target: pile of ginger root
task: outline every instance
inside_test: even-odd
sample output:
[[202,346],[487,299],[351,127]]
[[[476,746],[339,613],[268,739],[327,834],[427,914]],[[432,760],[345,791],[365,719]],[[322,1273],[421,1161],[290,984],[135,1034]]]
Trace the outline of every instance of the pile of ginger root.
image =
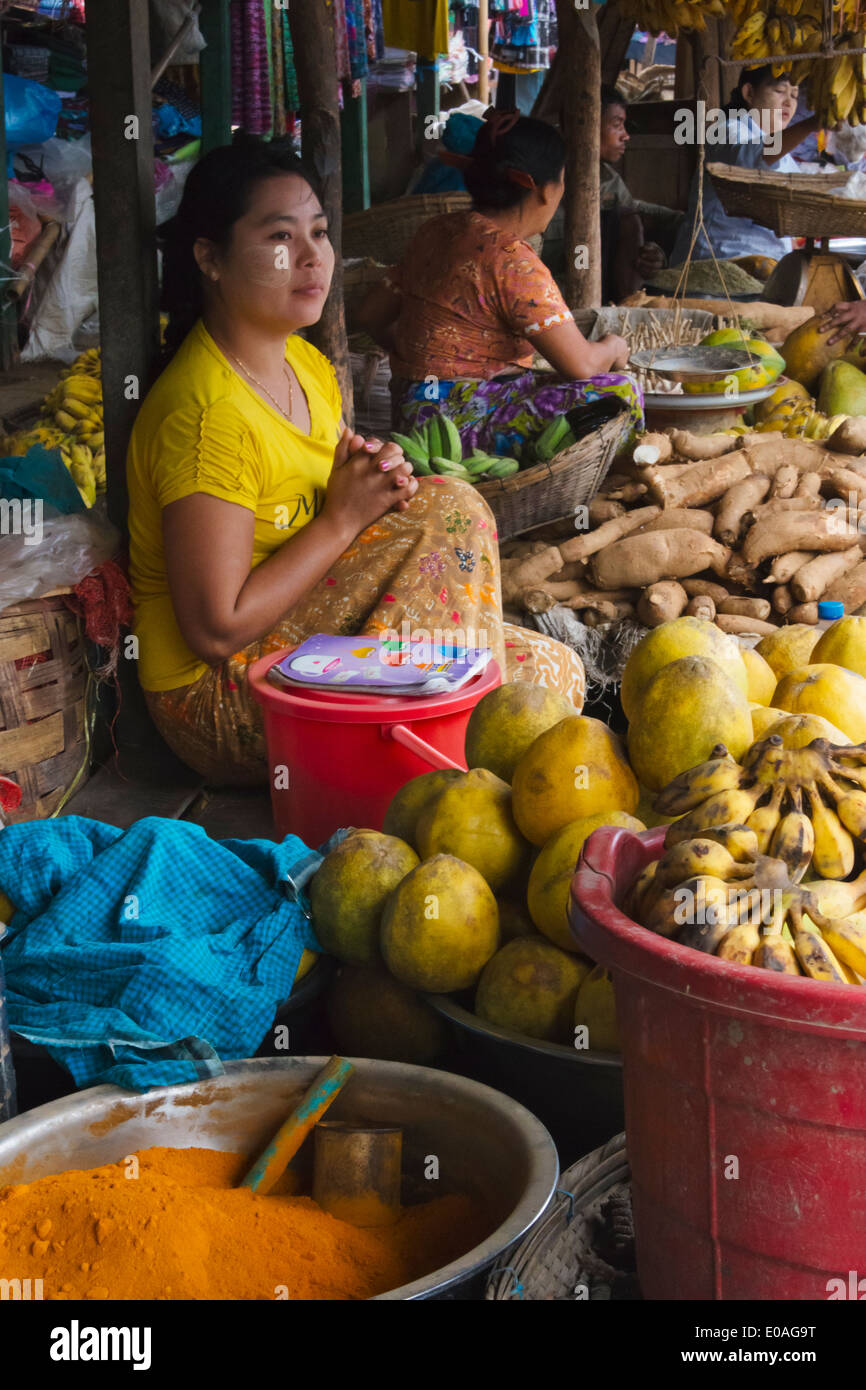
[[573,610],[586,626],[595,627],[629,618],[649,628],[686,614],[712,620],[726,633],[766,635],[782,623],[817,623],[819,599],[838,599],[850,614],[866,603],[866,417],[850,417],[825,441],[786,438],[776,432],[693,434],[675,428],[642,436],[630,459],[618,461],[594,500],[568,517],[501,545],[503,602],[507,615],[545,612],[557,604]]

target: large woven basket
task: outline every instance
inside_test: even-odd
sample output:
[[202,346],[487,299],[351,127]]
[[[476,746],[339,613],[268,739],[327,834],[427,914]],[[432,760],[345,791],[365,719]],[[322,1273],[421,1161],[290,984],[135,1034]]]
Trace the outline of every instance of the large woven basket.
[[442,214],[465,210],[472,205],[468,193],[457,192],[444,194],[410,195],[349,215],[343,220],[342,235],[342,253],[344,258],[371,258],[385,266],[395,264],[401,261],[414,235],[425,222]]
[[777,236],[852,237],[862,235],[866,213],[866,203],[832,195],[831,190],[847,182],[851,172],[769,174],[763,170],[740,169],[726,164],[710,163],[706,167],[726,214],[731,216],[748,218],[770,228]]
[[602,484],[628,426],[628,412],[624,405],[622,410],[592,433],[557,455],[549,463],[538,463],[507,478],[490,480],[477,485],[477,489],[494,512],[500,542],[532,528],[564,517],[593,498]]
[[503,1255],[488,1279],[485,1294],[487,1300],[521,1299],[531,1301],[571,1300],[637,1296],[635,1277],[607,1263],[597,1249],[597,1230],[602,1209],[611,1198],[625,1200],[630,1192],[630,1175],[624,1134],[620,1134],[564,1171],[548,1209],[524,1238]]
[[17,810],[5,812],[8,821],[22,821],[51,816],[80,773],[86,758],[86,717],[87,669],[80,620],[63,605],[61,590],[43,598],[25,601],[0,612],[0,773],[20,785],[23,797]]

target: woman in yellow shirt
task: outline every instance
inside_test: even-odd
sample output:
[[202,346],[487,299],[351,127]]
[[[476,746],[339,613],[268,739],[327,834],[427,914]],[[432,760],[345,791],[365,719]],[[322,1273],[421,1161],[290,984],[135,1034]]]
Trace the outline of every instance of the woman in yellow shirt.
[[184,760],[215,784],[262,781],[267,774],[261,716],[246,686],[246,668],[261,655],[301,641],[314,632],[374,634],[409,629],[484,632],[505,675],[558,686],[582,703],[583,671],[573,652],[521,629],[505,630],[501,618],[498,554],[493,517],[474,489],[457,479],[416,479],[396,444],[364,439],[344,427],[338,386],[331,364],[297,333],[318,321],[329,289],[335,257],[315,183],[288,147],[249,140],[210,152],[191,172],[177,216],[165,231],[162,302],[170,315],[166,347],[174,354],[147,396],[136,420],[128,453],[130,560],[141,681],[152,717],[166,740]]

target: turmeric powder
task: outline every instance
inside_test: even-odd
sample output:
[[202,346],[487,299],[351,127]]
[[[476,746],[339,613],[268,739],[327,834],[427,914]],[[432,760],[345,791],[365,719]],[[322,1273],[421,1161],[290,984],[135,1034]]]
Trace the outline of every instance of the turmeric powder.
[[235,1186],[249,1166],[249,1156],[200,1148],[178,1149],[154,1147],[97,1169],[75,1170],[0,1189],[0,1279],[42,1279],[44,1299],[137,1300],[361,1300],[406,1284],[450,1262],[484,1238],[491,1228],[483,1213],[465,1196],[448,1195],[406,1209],[396,1225],[362,1230],[333,1218],[308,1197],[286,1195],[287,1180],[265,1198]]

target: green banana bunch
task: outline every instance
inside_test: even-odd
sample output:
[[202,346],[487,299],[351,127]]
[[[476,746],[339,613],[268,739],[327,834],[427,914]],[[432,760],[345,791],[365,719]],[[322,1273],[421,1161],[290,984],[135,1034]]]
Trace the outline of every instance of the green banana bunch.
[[559,417],[548,425],[534,443],[534,454],[537,461],[542,462],[549,462],[559,453],[568,448],[575,443],[574,435],[566,417]]
[[430,464],[433,472],[441,476],[449,476],[471,481],[471,476],[467,468],[461,463],[442,456],[431,455]]

